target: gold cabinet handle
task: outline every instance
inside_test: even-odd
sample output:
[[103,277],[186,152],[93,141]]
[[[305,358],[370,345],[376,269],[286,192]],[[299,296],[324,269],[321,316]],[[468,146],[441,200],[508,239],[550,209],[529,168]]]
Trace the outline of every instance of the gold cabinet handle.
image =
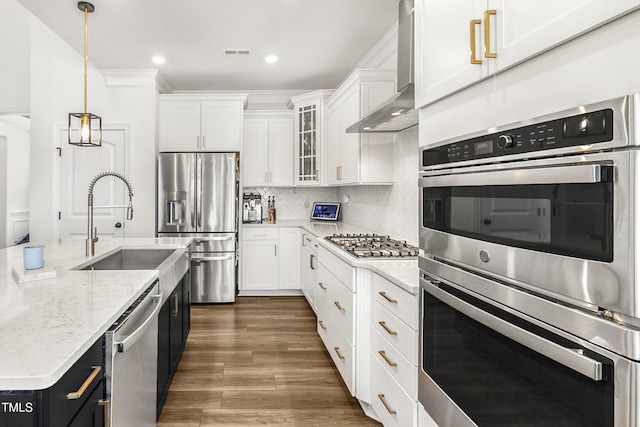
[[389,413],[390,414],[395,415],[397,412],[394,410],[390,408],[385,399],[385,398],[384,394],[378,394],[378,397]]
[[475,26],[480,24],[483,22],[480,20],[471,20],[470,23],[470,64],[482,64],[482,60],[477,58],[476,45]]
[[345,358],[341,353],[339,349],[339,347],[334,347],[334,350],[337,354],[339,358],[339,359],[344,360],[345,360]]
[[381,356],[390,366],[395,367],[397,366],[397,363],[390,361],[386,354],[384,350],[379,350],[378,352]]
[[491,45],[490,41],[491,39],[491,35],[490,16],[498,14],[496,10],[486,10],[484,13],[484,56],[487,58],[497,58],[497,53],[491,51]]
[[326,290],[327,290],[326,286],[321,282],[318,283],[318,284],[321,289]]
[[340,301],[334,301],[334,305],[341,311],[345,311],[345,308],[341,306],[342,305],[338,302]]
[[325,324],[322,322],[324,321],[320,320],[318,322],[322,329],[325,330],[327,329],[327,327],[323,325]]
[[179,312],[178,301],[178,297],[177,293],[175,293],[172,295],[173,301],[173,307],[171,312],[171,316],[173,317],[177,317]]
[[315,267],[313,265],[313,259],[316,257],[312,254],[310,254],[309,265],[309,266],[311,270],[315,270]]
[[101,371],[101,366],[92,366],[92,371],[91,373],[77,391],[68,393],[67,398],[68,400],[72,400],[80,398],[85,391]]
[[319,181],[319,171],[317,168],[315,171],[315,175],[314,179],[315,181]]
[[378,321],[379,325],[384,329],[391,335],[397,335],[397,333],[396,331],[392,331],[387,325],[386,327],[386,322],[384,321]]
[[110,427],[111,423],[110,422],[110,401],[105,399],[101,399],[98,401],[98,405],[104,407],[104,426],[106,427]]
[[379,294],[384,298],[391,303],[396,304],[397,302],[397,300],[395,299],[393,299],[386,295],[386,292],[382,291],[380,291]]

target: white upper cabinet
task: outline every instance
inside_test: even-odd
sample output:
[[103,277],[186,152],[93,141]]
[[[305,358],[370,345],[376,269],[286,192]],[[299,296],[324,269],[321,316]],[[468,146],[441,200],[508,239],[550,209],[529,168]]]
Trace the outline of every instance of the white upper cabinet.
[[394,94],[395,90],[395,71],[383,70],[355,70],[336,91],[327,102],[327,132],[325,156],[326,162],[322,165],[327,185],[378,184],[393,184],[393,133],[370,134],[346,133],[346,128],[358,121],[365,115]]
[[322,183],[320,173],[322,161],[321,155],[326,138],[324,122],[325,102],[334,90],[319,90],[294,97],[290,100],[295,114],[294,171],[294,186],[318,186]]
[[243,123],[243,112],[247,95],[159,95],[159,151],[209,151],[213,152],[236,151],[241,151]]
[[501,0],[460,0],[454,3],[437,0],[415,0],[416,94],[416,108],[422,107],[498,72],[502,71],[640,7],[640,0],[615,1],[605,0],[581,0],[524,2]]
[[241,159],[243,175],[243,186],[248,187],[278,186],[283,187],[292,187],[294,182],[294,159],[293,155],[294,143],[294,111],[246,111],[244,121],[244,141]]

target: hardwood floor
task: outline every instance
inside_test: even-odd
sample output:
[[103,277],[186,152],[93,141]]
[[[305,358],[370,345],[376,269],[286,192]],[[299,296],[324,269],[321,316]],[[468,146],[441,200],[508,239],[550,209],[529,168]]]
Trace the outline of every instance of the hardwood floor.
[[234,305],[193,305],[191,309],[191,330],[183,356],[171,385],[167,399],[157,427],[236,426],[381,426],[377,422],[365,416],[356,399],[350,395],[316,331],[315,316],[304,297],[239,297]]

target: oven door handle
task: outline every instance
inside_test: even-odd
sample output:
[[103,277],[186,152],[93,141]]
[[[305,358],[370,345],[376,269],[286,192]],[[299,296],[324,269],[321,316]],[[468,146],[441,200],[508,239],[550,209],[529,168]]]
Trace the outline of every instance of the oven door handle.
[[[419,187],[477,186],[500,185],[556,184],[571,183],[596,183],[608,181],[604,178],[603,171],[607,168],[614,168],[610,165],[598,164],[587,164],[581,165],[543,168],[496,170],[480,172],[433,176],[422,176],[419,180]],[[607,174],[610,178],[613,174]]]
[[580,349],[567,348],[527,331],[493,315],[483,311],[475,306],[452,295],[436,286],[427,286],[427,291],[445,303],[480,323],[534,351],[549,358],[595,381],[601,381],[603,377],[602,363],[583,355]]

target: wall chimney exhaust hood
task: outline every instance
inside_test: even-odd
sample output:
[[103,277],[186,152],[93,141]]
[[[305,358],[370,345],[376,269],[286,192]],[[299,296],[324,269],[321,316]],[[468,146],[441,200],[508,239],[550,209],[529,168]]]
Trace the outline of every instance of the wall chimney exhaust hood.
[[397,132],[418,124],[418,112],[415,108],[414,91],[414,14],[414,0],[400,0],[399,5],[398,34],[398,46],[397,57],[398,61],[397,74],[397,82],[398,92],[384,102],[376,109],[360,120],[346,129],[347,133]]

